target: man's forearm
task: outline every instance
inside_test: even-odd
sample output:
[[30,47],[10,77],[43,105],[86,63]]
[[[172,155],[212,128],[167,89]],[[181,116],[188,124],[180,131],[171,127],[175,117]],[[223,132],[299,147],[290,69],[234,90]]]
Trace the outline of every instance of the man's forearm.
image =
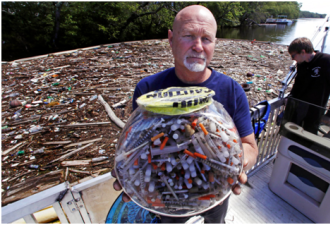
[[255,137],[253,133],[245,137],[241,138],[242,143],[244,152],[244,170],[246,171],[252,168],[255,164],[257,159],[258,153],[258,149],[257,145],[255,141]]

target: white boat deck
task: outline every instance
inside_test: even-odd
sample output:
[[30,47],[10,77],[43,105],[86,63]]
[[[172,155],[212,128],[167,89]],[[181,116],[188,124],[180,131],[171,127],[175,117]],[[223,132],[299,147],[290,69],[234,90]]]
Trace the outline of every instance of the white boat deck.
[[271,161],[248,179],[248,184],[242,186],[242,192],[240,195],[236,196],[232,194],[230,198],[227,216],[225,220],[227,224],[260,223],[264,224],[267,223],[314,223],[286,202],[280,198],[269,189],[268,185],[271,175],[273,166],[273,162]]

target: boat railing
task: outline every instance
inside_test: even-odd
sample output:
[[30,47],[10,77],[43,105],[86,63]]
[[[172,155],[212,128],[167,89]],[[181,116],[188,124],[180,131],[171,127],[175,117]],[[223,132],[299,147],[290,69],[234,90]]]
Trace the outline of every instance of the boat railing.
[[[109,180],[113,178],[110,173],[107,173],[83,182],[82,183],[73,185],[68,182],[62,183],[46,190],[33,195],[2,207],[2,223],[10,223],[22,218],[23,218],[26,223],[38,223],[33,213],[52,205],[61,223],[92,223],[92,221],[81,194],[82,191]],[[276,154],[280,136],[278,133],[279,127],[276,122],[277,120],[277,116],[284,110],[285,100],[284,98],[276,98],[269,101],[271,108],[268,121],[266,125],[266,129],[261,133],[258,142],[258,146],[259,152],[257,162],[254,167],[247,172],[248,176],[252,175],[274,158]],[[257,108],[251,108],[251,119],[253,118],[257,119],[258,115],[262,115],[266,111],[266,106],[257,106],[259,113],[257,113]]]
[[[278,134],[279,129],[278,116],[280,114],[284,111],[285,105],[285,98],[281,98],[277,97],[267,102],[270,104],[270,112],[269,117],[264,130],[261,132],[257,141],[259,154],[258,155],[256,164],[247,172],[248,176],[251,176],[270,161],[275,158],[280,137],[279,132]],[[251,108],[252,113],[251,114],[251,118],[258,119],[258,115],[263,115],[266,109],[265,104],[260,106],[255,106],[259,109],[259,113],[257,113],[257,109]]]
[[92,223],[85,204],[82,197],[81,192],[87,189],[107,181],[113,178],[110,173],[106,173],[97,177],[75,185],[71,185],[69,182],[65,182],[48,189],[28,197],[2,207],[2,223],[11,223],[23,218],[26,223],[38,223],[38,222],[33,214],[38,211],[50,206],[53,207],[59,219],[62,224],[73,223]]

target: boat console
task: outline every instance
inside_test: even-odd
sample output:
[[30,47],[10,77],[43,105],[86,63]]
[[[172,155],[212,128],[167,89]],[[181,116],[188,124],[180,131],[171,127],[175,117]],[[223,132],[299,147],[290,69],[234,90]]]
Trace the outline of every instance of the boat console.
[[280,197],[313,221],[317,223],[329,223],[330,221],[330,159],[330,127],[329,123],[330,119],[326,114],[326,109],[315,105],[292,98],[288,98],[285,111],[280,130],[281,137],[269,185],[269,188]]

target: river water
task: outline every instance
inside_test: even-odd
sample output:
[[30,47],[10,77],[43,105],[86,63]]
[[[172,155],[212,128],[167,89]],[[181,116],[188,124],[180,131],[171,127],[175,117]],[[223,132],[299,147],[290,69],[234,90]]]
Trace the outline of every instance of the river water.
[[[323,38],[322,37],[323,30],[313,39],[319,26],[323,25],[325,21],[324,19],[299,19],[290,25],[272,25],[259,27],[257,26],[250,27],[228,28],[223,28],[217,32],[217,38],[235,39],[239,39],[263,41],[268,41],[280,44],[289,45],[291,41],[298,37],[306,37],[311,39],[316,50],[320,50],[321,48]],[[324,52],[330,54],[330,34],[328,34],[326,41]]]

